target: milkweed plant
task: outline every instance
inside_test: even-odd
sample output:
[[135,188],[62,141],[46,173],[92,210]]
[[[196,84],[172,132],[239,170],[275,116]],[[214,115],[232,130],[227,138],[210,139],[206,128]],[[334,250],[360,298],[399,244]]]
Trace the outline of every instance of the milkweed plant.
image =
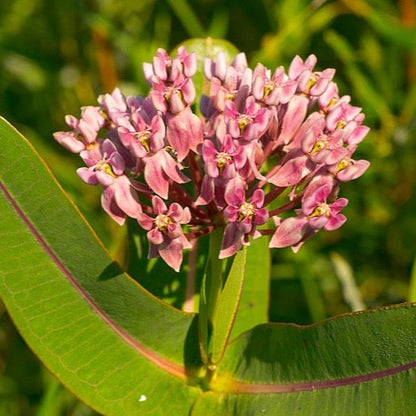
[[[107,415],[217,415],[303,415],[408,414],[414,407],[414,387],[415,304],[408,304],[338,317],[309,326],[268,323],[266,289],[251,304],[240,306],[244,284],[266,276],[269,250],[289,247],[295,252],[321,229],[330,232],[344,225],[347,199],[339,195],[343,183],[359,178],[371,164],[355,156],[355,151],[369,131],[361,108],[351,104],[351,96],[340,94],[332,69],[317,70],[317,56],[294,57],[288,68],[270,69],[259,63],[251,69],[243,52],[230,57],[228,51],[200,57],[186,42],[172,56],[159,48],[151,63],[143,63],[144,76],[150,88],[147,96],[125,96],[119,88],[98,97],[98,104],[82,107],[80,116],[66,115],[67,130],[54,133],[55,140],[69,151],[79,155],[83,163],[76,172],[83,182],[101,188],[101,208],[120,226],[128,220],[147,242],[147,259],[159,258],[176,272],[181,271],[186,250],[206,264],[197,288],[198,311],[180,311],[148,293],[140,284],[126,276],[96,238],[33,149],[4,120],[0,120],[0,137],[6,149],[0,167],[0,221],[0,249],[0,296],[26,339],[42,360],[67,386],[95,409]],[[208,244],[196,244],[201,236]],[[253,314],[250,324],[241,323]]]

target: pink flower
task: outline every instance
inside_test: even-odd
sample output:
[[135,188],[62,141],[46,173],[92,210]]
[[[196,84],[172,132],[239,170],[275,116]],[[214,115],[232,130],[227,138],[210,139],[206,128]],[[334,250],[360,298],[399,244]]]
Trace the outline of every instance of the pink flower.
[[152,87],[150,94],[151,99],[155,108],[162,113],[178,114],[194,101],[196,94],[195,88],[191,77],[195,74],[197,67],[196,57],[195,54],[187,54],[186,49],[182,47],[178,49],[177,59],[171,59],[165,50],[158,49],[157,54],[153,61],[153,64],[147,63],[143,65],[146,80]]
[[219,53],[215,62],[208,58],[204,59],[204,73],[206,77],[210,82],[210,91],[209,95],[212,101],[213,107],[219,111],[223,112],[228,101],[234,101],[238,107],[247,97],[250,91],[252,79],[252,71],[247,66],[247,61],[244,53],[238,54],[230,65],[227,66],[225,54]]
[[225,108],[225,119],[228,126],[228,131],[231,136],[235,138],[240,138],[248,142],[252,140],[258,139],[266,132],[270,119],[270,114],[267,109],[257,104],[254,97],[250,95],[245,102],[244,110],[240,113],[237,108],[236,104],[232,101],[228,101]]
[[323,94],[328,87],[335,73],[335,69],[326,69],[323,71],[313,72],[317,59],[315,55],[311,55],[303,62],[301,58],[297,55],[292,61],[289,70],[289,78],[297,81],[298,87],[298,91],[311,96],[319,96]]
[[210,139],[204,140],[202,148],[202,156],[205,163],[205,170],[206,174],[203,179],[201,188],[201,192],[196,202],[197,205],[205,205],[212,201],[216,197],[216,202],[218,206],[222,207],[225,202],[224,195],[225,189],[232,180],[232,185],[237,184],[233,180],[241,169],[246,165],[246,157],[243,146],[241,146],[237,140],[233,140],[227,133],[221,141],[217,140],[217,145]]
[[348,200],[344,198],[340,198],[332,203],[328,203],[327,200],[332,191],[331,187],[325,184],[317,188],[304,199],[300,210],[297,217],[291,217],[283,220],[278,226],[268,246],[277,248],[291,246],[296,252],[304,242],[322,228],[328,231],[337,229],[346,221],[346,217],[339,213],[347,204]]
[[[354,151],[369,131],[360,108],[352,106],[348,95],[339,96],[333,69],[316,70],[317,58],[312,54],[304,60],[297,56],[293,59],[287,73],[280,65],[273,73],[260,63],[251,70],[243,53],[238,54],[230,64],[222,52],[213,59],[205,59],[204,68],[207,96],[203,95],[200,101],[201,116],[192,108],[197,94],[192,78],[197,70],[197,56],[180,46],[175,57],[170,57],[164,49],[158,49],[151,63],[143,64],[145,79],[152,88],[147,96],[125,97],[119,89],[98,97],[99,107],[83,107],[80,120],[72,116],[65,117],[71,131],[55,133],[55,139],[72,152],[79,153],[87,166],[77,170],[81,179],[90,184],[103,186],[101,200],[103,208],[117,223],[122,224],[128,216],[135,218],[147,232],[149,243],[149,258],[160,257],[175,270],[179,270],[183,257],[183,249],[191,247],[188,241],[223,227],[224,231],[219,255],[221,259],[231,256],[262,234],[272,235],[270,247],[291,247],[296,251],[309,238],[321,229],[335,230],[347,220],[340,212],[347,202],[344,198],[337,199],[340,184],[357,178],[369,167],[368,160],[354,160]],[[152,207],[140,203],[151,198]],[[185,235],[182,228],[186,223],[188,228]]]
[[296,81],[290,79],[285,73],[283,67],[278,67],[271,78],[270,71],[265,68],[262,64],[258,64],[253,72],[252,95],[259,101],[261,101],[268,105],[287,104],[296,92],[297,85]]
[[98,133],[105,123],[105,118],[101,115],[99,107],[88,106],[82,108],[81,116],[80,120],[71,115],[67,115],[65,118],[66,123],[73,131],[63,132],[63,131],[54,133],[54,139],[68,150],[74,153],[78,153],[92,146],[96,143]]
[[352,147],[348,149],[348,152],[339,162],[329,166],[329,170],[339,181],[344,182],[350,181],[355,179],[359,177],[367,170],[370,165],[370,162],[366,160],[359,160],[357,161],[352,159],[351,156],[355,149],[353,145]]
[[188,207],[183,208],[177,203],[170,204],[169,210],[162,199],[157,196],[153,196],[152,201],[153,211],[156,217],[154,218],[142,213],[137,216],[137,220],[141,227],[148,231],[147,235],[149,243],[149,250],[148,259],[161,256],[165,262],[176,271],[179,271],[183,258],[182,249],[191,248],[191,243],[187,240],[180,225],[190,223],[191,215]]
[[257,226],[263,224],[268,221],[269,217],[268,211],[263,207],[264,201],[264,194],[262,190],[258,189],[252,195],[251,200],[246,202],[243,187],[236,188],[228,188],[225,194],[225,199],[228,204],[224,211],[224,215],[227,221],[225,229],[219,259],[233,256],[237,251],[241,249],[242,245],[249,245],[249,235],[253,236],[253,238],[257,238],[261,235],[256,229]]
[[128,108],[126,98],[118,88],[115,88],[111,94],[104,94],[99,96],[97,101],[99,102],[101,110],[101,114],[105,117],[111,128],[112,127],[112,123],[116,123],[118,118],[125,116],[128,112]]
[[143,173],[147,185],[157,194],[166,199],[169,192],[169,181],[173,181],[177,183],[184,183],[189,180],[181,171],[182,166],[177,160],[174,148],[165,141],[166,135],[165,125],[160,115],[155,115],[149,122],[149,115],[144,111],[137,111],[131,114],[130,122],[127,118],[119,119],[118,134],[123,145],[130,150],[133,155],[137,160],[136,169],[136,175]]
[[116,146],[107,138],[101,144],[100,148],[101,158],[97,158],[97,152],[82,151],[80,155],[88,166],[80,168],[76,171],[83,181],[91,185],[96,185],[101,184],[104,188],[101,200],[104,209],[118,224],[123,225],[127,215],[134,218],[142,211],[135,189],[130,181],[124,173],[125,166],[125,162],[123,158],[117,150]]

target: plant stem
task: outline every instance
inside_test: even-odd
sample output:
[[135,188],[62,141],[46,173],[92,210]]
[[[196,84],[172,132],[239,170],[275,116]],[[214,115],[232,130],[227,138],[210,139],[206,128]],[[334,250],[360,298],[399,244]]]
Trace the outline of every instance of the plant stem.
[[221,246],[223,232],[223,228],[219,227],[210,234],[208,258],[206,271],[202,283],[199,313],[200,331],[200,346],[202,358],[205,364],[209,366],[210,359],[209,354],[209,345],[213,328],[213,323],[215,319],[215,312],[217,303],[221,293],[223,283],[222,268],[223,261],[218,258],[219,251]]

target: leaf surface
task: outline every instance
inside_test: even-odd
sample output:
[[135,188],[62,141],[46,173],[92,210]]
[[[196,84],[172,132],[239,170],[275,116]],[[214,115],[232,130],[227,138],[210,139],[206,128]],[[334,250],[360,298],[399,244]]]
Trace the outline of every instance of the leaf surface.
[[243,415],[262,414],[281,415],[285,414],[330,416],[335,415],[361,415],[369,416],[412,415],[416,405],[416,304],[405,304],[362,312],[349,314],[308,326],[300,326],[289,324],[273,324],[261,325],[243,334],[229,345],[211,387],[217,394],[210,393],[198,400],[192,415],[204,415],[203,411],[212,414],[232,414]]
[[0,140],[4,149],[1,162],[0,209],[0,294],[13,319],[28,343],[52,372],[58,376],[64,384],[91,406],[106,415],[135,414],[142,409],[152,415],[164,414],[168,405],[174,414],[186,414],[198,390],[186,384],[188,369],[198,365],[197,349],[191,347],[197,345],[197,333],[193,315],[183,313],[156,299],[125,274],[110,257],[26,140],[4,120],[0,122]]
[[230,339],[232,339],[243,332],[250,329],[259,324],[268,322],[271,265],[270,250],[268,246],[269,240],[266,238],[261,238],[253,240],[247,250],[246,270],[240,302]]

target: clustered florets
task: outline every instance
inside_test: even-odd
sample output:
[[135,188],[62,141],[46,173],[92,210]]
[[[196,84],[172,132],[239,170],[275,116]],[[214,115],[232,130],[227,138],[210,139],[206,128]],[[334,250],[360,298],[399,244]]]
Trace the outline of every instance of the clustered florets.
[[[292,60],[287,75],[283,67],[278,67],[274,73],[259,63],[254,70],[248,68],[244,53],[238,54],[231,65],[227,65],[225,55],[220,53],[215,60],[205,59],[204,72],[210,88],[200,101],[200,117],[191,110],[196,94],[192,78],[197,70],[196,56],[180,46],[176,58],[170,58],[166,51],[159,49],[152,63],[144,63],[145,78],[151,87],[148,97],[126,97],[117,89],[98,98],[99,106],[83,107],[80,120],[68,115],[66,121],[72,131],[54,133],[55,139],[69,150],[80,155],[87,166],[76,170],[82,180],[91,185],[101,184],[103,188],[101,202],[105,211],[121,226],[127,217],[135,218],[139,225],[148,232],[149,258],[160,256],[175,270],[179,270],[183,257],[183,249],[190,248],[192,240],[219,227],[224,229],[220,258],[232,256],[252,239],[265,234],[271,234],[270,247],[291,247],[295,250],[320,229],[335,230],[347,220],[340,212],[348,201],[344,198],[337,199],[339,183],[358,178],[369,166],[369,161],[352,159],[352,155],[370,129],[362,124],[364,116],[360,108],[350,105],[350,96],[339,97],[337,85],[332,81],[335,70],[315,71],[316,58],[313,54],[304,61],[298,56]],[[293,211],[293,216],[281,215]]]

